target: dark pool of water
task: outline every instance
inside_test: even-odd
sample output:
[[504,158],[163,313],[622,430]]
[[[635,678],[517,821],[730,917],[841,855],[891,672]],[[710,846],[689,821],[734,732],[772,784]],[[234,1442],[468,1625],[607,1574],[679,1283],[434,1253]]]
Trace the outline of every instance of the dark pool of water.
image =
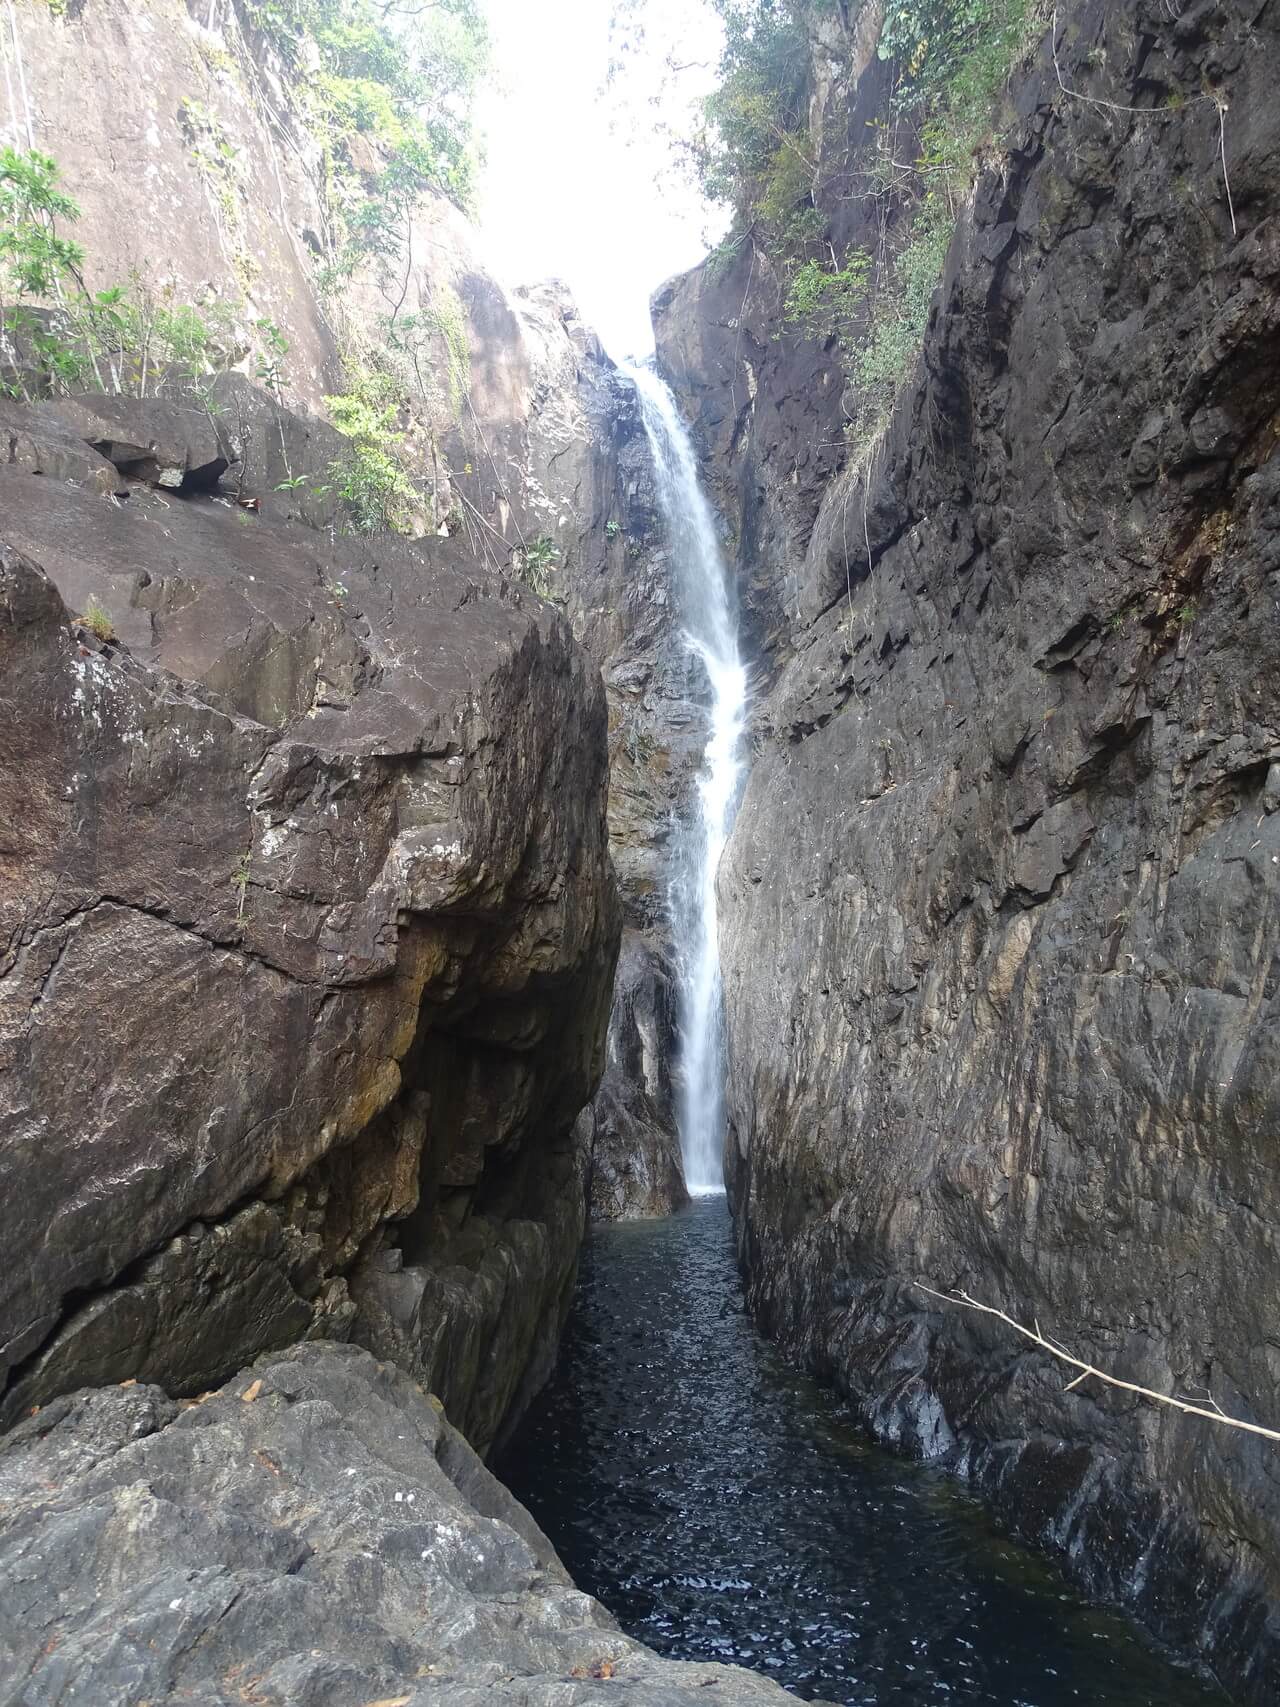
[[945,1477],[867,1444],[837,1397],[791,1370],[755,1330],[744,1312],[724,1200],[708,1199],[670,1220],[600,1229],[590,1243],[558,1371],[498,1469],[552,1538],[578,1584],[605,1602],[628,1632],[670,1657],[736,1662],[767,1672],[798,1695],[869,1707],[978,1703],[1007,1707],[1225,1707],[1225,1697],[1174,1667],[1121,1618],[1090,1608],[1048,1565],[1001,1536],[977,1504]]

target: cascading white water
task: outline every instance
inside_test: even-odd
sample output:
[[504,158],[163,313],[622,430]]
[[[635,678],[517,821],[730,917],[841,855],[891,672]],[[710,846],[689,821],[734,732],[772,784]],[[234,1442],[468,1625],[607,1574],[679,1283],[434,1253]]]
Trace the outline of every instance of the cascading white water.
[[700,485],[693,447],[669,390],[652,369],[636,366],[627,370],[637,389],[655,469],[657,497],[669,535],[686,643],[705,671],[710,692],[708,736],[697,781],[694,812],[674,838],[669,897],[676,959],[680,1056],[677,1079],[681,1147],[687,1186],[692,1194],[722,1190],[725,1117],[725,1052],[715,876],[728,838],[741,780],[746,684],[725,566],[711,509]]

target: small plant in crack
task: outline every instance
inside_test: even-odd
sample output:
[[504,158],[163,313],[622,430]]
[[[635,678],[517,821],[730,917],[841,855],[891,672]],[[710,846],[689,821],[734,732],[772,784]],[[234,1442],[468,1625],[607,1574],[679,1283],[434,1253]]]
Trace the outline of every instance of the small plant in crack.
[[116,638],[113,622],[109,614],[96,598],[90,596],[80,620],[83,626],[104,643],[113,642]]
[[560,557],[560,553],[552,538],[544,535],[524,544],[517,556],[517,573],[527,586],[540,597],[546,597],[550,589],[552,571]]
[[251,853],[247,851],[238,857],[231,879],[231,884],[238,897],[236,921],[242,921],[245,913],[246,897],[250,878],[251,862]]

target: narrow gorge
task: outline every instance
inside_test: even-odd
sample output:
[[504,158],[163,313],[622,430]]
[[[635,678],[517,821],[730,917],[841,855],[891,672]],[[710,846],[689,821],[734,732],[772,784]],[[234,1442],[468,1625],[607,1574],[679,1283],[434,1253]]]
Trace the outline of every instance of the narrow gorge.
[[[1280,5],[1260,0],[433,0],[4,0],[0,36],[0,1230],[0,1707],[447,1707],[776,1702],[1013,1707],[1269,1707],[1280,1698],[1280,308]],[[652,350],[626,307],[651,289]]]

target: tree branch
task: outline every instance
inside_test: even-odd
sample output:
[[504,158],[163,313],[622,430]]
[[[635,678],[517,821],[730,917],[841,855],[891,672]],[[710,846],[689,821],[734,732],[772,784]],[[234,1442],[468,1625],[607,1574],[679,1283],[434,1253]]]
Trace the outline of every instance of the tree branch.
[[1026,1327],[998,1308],[982,1303],[959,1289],[945,1294],[917,1281],[912,1283],[920,1290],[931,1296],[996,1318],[1055,1358],[1080,1372],[1063,1391],[1070,1391],[1091,1377],[1109,1386],[1133,1393],[1185,1414],[1197,1416],[1280,1443],[1280,1431],[1230,1417],[1210,1398],[1210,1408],[1193,1404],[1108,1374],[1050,1341],[1040,1332],[1038,1322],[1034,1329]]

